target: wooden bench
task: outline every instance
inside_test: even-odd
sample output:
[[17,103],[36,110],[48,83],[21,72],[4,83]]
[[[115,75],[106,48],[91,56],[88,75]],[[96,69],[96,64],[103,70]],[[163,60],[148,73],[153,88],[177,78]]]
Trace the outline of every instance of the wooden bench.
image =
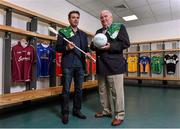
[[[57,87],[52,87],[40,89],[32,90],[21,92],[14,93],[10,93],[2,95],[0,95],[0,106],[4,106],[17,103],[25,101],[38,99],[52,96],[58,95],[62,93],[62,86],[55,86]],[[83,87],[81,88],[86,89],[97,87],[98,84],[96,80],[94,81],[88,81],[83,83]],[[74,88],[73,83],[70,90],[72,93],[74,90]]]

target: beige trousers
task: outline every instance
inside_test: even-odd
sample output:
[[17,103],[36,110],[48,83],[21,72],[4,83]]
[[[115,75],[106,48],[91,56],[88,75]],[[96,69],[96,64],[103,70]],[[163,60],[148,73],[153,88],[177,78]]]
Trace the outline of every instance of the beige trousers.
[[114,118],[123,120],[125,116],[124,99],[124,83],[123,74],[117,74],[119,75],[114,75],[106,76],[98,75],[99,90],[100,100],[101,105],[103,108],[103,113],[108,113],[112,112]]

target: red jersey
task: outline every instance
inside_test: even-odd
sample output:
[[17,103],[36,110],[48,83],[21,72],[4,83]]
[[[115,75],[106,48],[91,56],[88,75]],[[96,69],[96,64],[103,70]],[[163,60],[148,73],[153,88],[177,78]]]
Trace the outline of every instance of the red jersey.
[[56,76],[62,76],[62,68],[61,63],[62,53],[56,53]]
[[86,59],[86,74],[90,74],[90,63],[89,59]]
[[26,81],[30,81],[31,80],[32,70],[32,65],[34,61],[34,47],[30,45],[29,45],[24,48],[22,46],[19,42],[18,44],[13,47],[12,48],[12,61],[11,65],[12,69],[12,80],[18,82]]
[[[96,74],[96,65],[92,60],[92,74]],[[96,58],[96,54],[94,53],[92,53],[92,56],[95,60]]]

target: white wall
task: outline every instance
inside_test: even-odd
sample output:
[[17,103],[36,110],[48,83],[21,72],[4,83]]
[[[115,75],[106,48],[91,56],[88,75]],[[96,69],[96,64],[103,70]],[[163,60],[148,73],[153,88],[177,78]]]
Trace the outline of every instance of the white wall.
[[138,41],[151,40],[171,38],[175,38],[180,37],[180,20],[175,20],[173,21],[163,22],[159,23],[146,25],[134,27],[128,28],[127,29],[130,39],[131,42]]
[[[23,7],[39,13],[44,15],[66,23],[68,23],[68,19],[67,16],[70,10],[79,10],[81,14],[80,22],[79,27],[84,30],[94,33],[95,33],[96,29],[101,27],[100,22],[99,20],[83,11],[72,5],[66,1],[64,0],[53,0],[53,2],[49,0],[6,0],[8,1]],[[127,28],[131,42],[132,41],[151,40],[169,38],[180,37],[180,20],[175,20],[177,21],[173,21],[158,23],[156,24],[146,25],[135,27]],[[13,15],[13,26],[20,27],[20,28],[25,29],[25,23],[30,20],[27,18],[22,18],[21,16],[17,15]],[[39,33],[47,34],[48,33],[47,29],[47,25],[43,23],[39,23],[38,30]],[[3,64],[2,59],[2,50],[3,38],[2,40],[3,33],[0,33],[0,64],[1,64]],[[2,91],[2,65],[1,65],[0,70],[0,95]],[[4,24],[4,11],[0,11],[0,24]],[[13,92],[19,91],[18,86],[16,90],[14,88],[10,90]],[[25,88],[21,88],[22,91]],[[37,83],[40,85],[39,81]]]
[[[156,40],[172,38],[180,38],[180,19],[178,20],[164,22],[153,24],[139,26],[135,27],[127,28],[127,29],[130,39],[131,42],[143,41],[152,40]],[[176,73],[173,75],[167,75],[167,77],[171,77],[175,76],[176,77],[180,77],[180,64],[179,61],[176,67]],[[158,83],[158,84],[162,82],[152,81],[146,81],[147,83],[151,83],[155,84]],[[167,82],[170,84],[180,84],[180,82],[172,81]],[[166,44],[166,49],[172,49],[172,45],[168,46],[168,44]],[[178,57],[180,57],[180,52],[177,52]],[[161,75],[163,74],[159,75],[157,76],[163,76]],[[153,77],[155,77],[154,75],[153,73]],[[179,44],[177,43],[179,46],[180,42]],[[144,80],[143,84],[145,82]],[[179,48],[178,46],[176,47]]]
[[50,17],[68,24],[68,13],[72,10],[76,10],[80,11],[81,16],[80,19],[79,28],[83,29],[84,30],[88,31],[92,33],[95,33],[97,29],[101,27],[100,21],[96,18],[92,16],[73,5],[64,0],[6,0],[8,1],[23,7],[39,13],[44,15]]
[[[3,80],[2,76],[3,74],[2,75],[3,71],[2,67],[3,63],[3,56],[2,58],[3,50],[3,39],[4,35],[1,31],[0,34],[0,93],[1,95],[3,90],[2,86],[3,84]],[[0,24],[4,24],[4,11],[2,10],[0,10]]]
[[2,66],[3,62],[2,55],[1,57],[3,50],[2,52],[3,48],[3,43],[2,45],[3,39],[3,33],[0,33],[0,65],[1,63],[0,72],[0,93],[1,95],[3,90],[2,86],[3,82],[2,84],[2,72],[3,74]]
[[[100,22],[98,19],[81,10],[74,6],[64,0],[53,0],[53,2],[48,0],[9,0],[9,2],[11,2],[14,4],[18,5],[44,15],[55,19],[65,23],[68,24],[68,15],[69,11],[74,10],[76,10],[80,11],[81,15],[80,21],[79,28],[87,31],[93,33],[95,33],[96,29],[101,27]],[[16,14],[13,13],[12,24],[12,26],[26,30],[26,23],[31,20],[30,19],[26,17]],[[38,28],[37,32],[43,34],[48,34],[48,32],[47,28],[48,24],[42,22],[38,22]],[[3,62],[2,57],[3,53],[2,53],[4,41],[3,38],[4,33],[0,33],[0,64],[4,63]],[[21,84],[17,84],[19,85],[13,85],[11,88],[11,93],[25,90],[25,86]],[[49,83],[46,78],[46,80],[38,80],[37,83],[37,89],[42,88],[45,86],[49,86]],[[2,66],[1,64],[0,71],[0,94],[4,93],[3,92],[3,86],[2,88],[3,82],[2,74],[3,72]],[[15,42],[23,37],[17,35],[13,35],[12,38],[12,42],[11,44],[12,46],[17,43]],[[4,19],[5,12],[2,10],[0,10],[0,24],[3,25],[4,23],[5,17]]]

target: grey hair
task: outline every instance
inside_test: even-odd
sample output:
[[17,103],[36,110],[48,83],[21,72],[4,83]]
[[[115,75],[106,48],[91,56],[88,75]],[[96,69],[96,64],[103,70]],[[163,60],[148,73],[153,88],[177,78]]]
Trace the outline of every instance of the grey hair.
[[108,10],[102,10],[100,14],[104,13],[105,12],[109,14],[111,17],[112,15],[112,13]]

